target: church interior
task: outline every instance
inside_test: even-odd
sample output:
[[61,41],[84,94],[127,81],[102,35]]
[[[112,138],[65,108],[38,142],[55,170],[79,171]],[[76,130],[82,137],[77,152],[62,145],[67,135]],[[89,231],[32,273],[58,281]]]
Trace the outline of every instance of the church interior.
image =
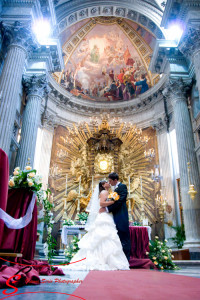
[[[133,0],[129,1],[61,0],[1,0],[0,5],[0,290],[1,299],[12,297],[19,300],[28,297],[67,299],[146,299],[199,299],[200,267],[200,47],[200,0]],[[119,174],[119,181],[127,186],[127,206],[131,245],[130,270],[101,271],[97,270],[79,271],[63,271],[61,266],[69,264],[79,249],[79,242],[85,235],[89,204],[96,186],[112,172]]]

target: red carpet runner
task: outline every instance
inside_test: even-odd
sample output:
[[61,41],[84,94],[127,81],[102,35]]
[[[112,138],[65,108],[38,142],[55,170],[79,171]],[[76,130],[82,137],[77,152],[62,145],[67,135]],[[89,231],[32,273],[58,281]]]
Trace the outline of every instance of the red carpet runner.
[[[200,279],[186,276],[172,274],[150,270],[131,270],[129,271],[90,271],[81,285],[75,290],[73,294],[81,297],[87,300],[127,300],[146,300],[144,299],[153,300],[175,300],[179,299],[184,300],[200,300]],[[72,300],[77,299],[71,295],[67,300]]]

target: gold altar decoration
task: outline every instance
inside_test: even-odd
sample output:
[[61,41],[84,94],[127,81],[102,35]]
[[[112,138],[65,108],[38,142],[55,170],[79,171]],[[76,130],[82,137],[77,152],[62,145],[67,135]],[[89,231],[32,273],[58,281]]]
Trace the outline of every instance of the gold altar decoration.
[[[139,221],[142,211],[145,211],[145,215],[148,219],[150,224],[156,222],[155,209],[155,186],[151,178],[151,170],[156,162],[156,155],[151,162],[144,156],[144,151],[147,145],[154,148],[157,156],[157,143],[155,130],[150,128],[143,131],[132,124],[119,121],[117,125],[110,125],[109,121],[109,117],[104,115],[99,117],[98,122],[88,123],[85,122],[78,125],[74,124],[72,128],[68,127],[59,126],[55,129],[50,167],[57,166],[56,172],[51,174],[49,178],[49,185],[54,195],[54,203],[55,223],[64,217],[75,219],[77,212],[77,207],[81,211],[85,210],[89,202],[92,192],[92,187],[96,185],[101,179],[106,178],[111,171],[117,172],[120,177],[120,181],[129,186],[129,200],[127,203],[131,215],[134,221]],[[144,201],[142,203],[140,194],[141,186],[140,176],[142,176],[142,184]],[[143,139],[143,135],[152,137],[148,139]],[[66,183],[67,185],[67,196],[66,193]]]
[[94,167],[95,174],[96,173],[103,174],[110,173],[114,171],[114,163],[113,156],[107,153],[103,154],[98,153],[95,158]]

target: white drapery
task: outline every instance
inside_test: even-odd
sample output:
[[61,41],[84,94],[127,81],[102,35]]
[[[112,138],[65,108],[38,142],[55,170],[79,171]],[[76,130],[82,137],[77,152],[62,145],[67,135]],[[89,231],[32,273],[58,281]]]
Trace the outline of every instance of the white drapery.
[[7,227],[11,229],[19,229],[23,228],[28,225],[31,221],[32,219],[32,215],[35,203],[36,195],[33,193],[32,199],[29,205],[26,213],[25,216],[22,217],[18,219],[13,218],[13,217],[8,214],[3,210],[0,207],[0,219],[2,219]]

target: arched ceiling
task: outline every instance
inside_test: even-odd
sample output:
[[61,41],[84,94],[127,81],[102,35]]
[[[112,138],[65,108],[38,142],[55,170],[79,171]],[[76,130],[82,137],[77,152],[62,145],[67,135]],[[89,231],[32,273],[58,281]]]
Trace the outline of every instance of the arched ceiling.
[[109,17],[97,17],[83,20],[69,27],[60,33],[60,38],[62,45],[65,67],[64,71],[54,73],[54,77],[59,84],[74,96],[87,100],[107,101],[130,100],[145,92],[156,84],[161,77],[157,74],[152,74],[148,69],[152,54],[155,45],[156,37],[149,30],[135,22],[123,18]]
[[152,31],[158,38],[163,38],[162,29],[161,31],[160,24],[163,12],[160,5],[160,1],[150,0],[152,1],[136,0],[128,0],[112,1],[114,0],[107,1],[103,0],[99,1],[95,0],[91,1],[89,0],[83,1],[77,0],[67,1],[61,0],[57,2],[56,9],[56,14],[58,25],[59,34],[69,26],[84,19],[91,17],[105,16],[109,16],[124,17],[136,22]]

